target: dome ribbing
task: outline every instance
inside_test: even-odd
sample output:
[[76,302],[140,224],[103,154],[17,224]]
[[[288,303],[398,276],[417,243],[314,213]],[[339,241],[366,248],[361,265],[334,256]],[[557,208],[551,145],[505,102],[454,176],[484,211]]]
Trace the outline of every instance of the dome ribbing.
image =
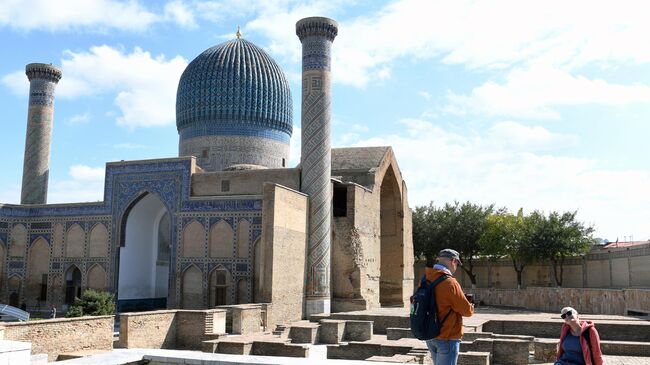
[[287,143],[292,132],[292,100],[288,81],[277,63],[264,51],[250,42],[239,38],[221,44],[208,49],[195,58],[187,67],[180,79],[177,92],[176,111],[177,128],[182,139],[211,135],[236,135],[255,136],[276,139]]

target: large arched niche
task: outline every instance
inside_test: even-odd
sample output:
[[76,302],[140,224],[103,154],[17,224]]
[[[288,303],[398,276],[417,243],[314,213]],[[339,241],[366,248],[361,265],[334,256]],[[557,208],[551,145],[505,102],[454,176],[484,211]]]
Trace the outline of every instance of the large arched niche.
[[83,257],[84,253],[85,234],[84,230],[80,225],[75,223],[68,230],[66,234],[65,245],[65,256],[67,257],[74,258]]
[[253,275],[252,279],[253,279],[252,301],[255,303],[263,302],[263,297],[262,290],[264,277],[265,263],[263,252],[263,246],[261,238],[259,238],[254,242],[253,251],[253,261],[252,265]]
[[196,220],[193,220],[188,224],[184,227],[182,237],[182,257],[203,257],[204,255],[205,230],[203,225]]
[[164,258],[159,258],[159,230],[167,230],[165,237],[171,237],[171,226],[168,219],[162,220],[169,213],[165,205],[157,195],[149,193],[143,193],[131,203],[122,216],[120,235],[117,302],[118,312],[148,310],[166,308],[169,294],[169,249],[161,253]]
[[47,287],[49,268],[50,248],[48,242],[42,237],[38,237],[29,247],[25,294],[26,304],[29,306],[38,306],[45,303],[47,299]]
[[65,229],[61,223],[57,223],[54,227],[53,244],[53,249],[52,251],[53,257],[61,257],[63,254],[63,245]]
[[380,302],[382,306],[403,306],[404,257],[402,197],[397,175],[393,165],[389,165],[381,181],[380,194]]
[[184,309],[203,309],[203,275],[200,269],[194,265],[191,265],[185,269],[182,275],[181,286],[181,307]]
[[18,224],[12,227],[11,233],[11,237],[9,247],[9,256],[24,257],[26,249],[27,243],[27,230],[25,226],[21,224]]
[[233,304],[232,298],[233,296],[233,291],[232,278],[229,272],[225,267],[219,265],[213,269],[209,277],[209,306],[212,307],[222,305],[228,305]]
[[74,303],[74,298],[81,298],[82,284],[82,275],[81,271],[77,266],[73,264],[66,270],[65,275],[65,304],[70,305]]
[[108,256],[108,252],[109,238],[108,230],[105,225],[101,223],[96,223],[93,227],[90,232],[89,239],[89,255],[91,258],[95,258],[99,257],[103,258]]
[[88,270],[87,277],[87,287],[91,289],[103,291],[106,290],[106,273],[103,267],[99,264],[95,264]]
[[214,257],[229,258],[233,257],[234,232],[231,226],[224,220],[221,220],[212,226],[209,237],[209,256]]
[[22,278],[18,275],[12,275],[8,280],[8,289],[9,305],[16,307],[20,307],[20,303],[22,284]]
[[239,222],[237,226],[237,242],[238,258],[249,258],[249,243],[250,241],[249,236],[250,224],[248,220],[242,218]]

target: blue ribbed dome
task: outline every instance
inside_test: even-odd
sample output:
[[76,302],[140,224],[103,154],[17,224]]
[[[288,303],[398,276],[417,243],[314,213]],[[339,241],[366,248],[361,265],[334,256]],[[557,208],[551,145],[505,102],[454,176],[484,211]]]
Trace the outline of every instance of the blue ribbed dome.
[[239,38],[218,45],[208,49],[195,58],[186,68],[180,79],[177,92],[176,111],[176,121],[181,140],[203,136],[229,135],[254,136],[273,139],[287,143],[292,133],[292,99],[288,81],[278,64],[264,51],[250,42]]

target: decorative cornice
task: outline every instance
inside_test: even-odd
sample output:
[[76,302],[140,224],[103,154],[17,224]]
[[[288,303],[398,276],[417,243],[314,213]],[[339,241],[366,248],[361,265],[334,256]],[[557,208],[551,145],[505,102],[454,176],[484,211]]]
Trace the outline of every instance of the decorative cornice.
[[58,83],[62,76],[62,70],[52,64],[34,63],[26,65],[25,72],[30,82],[33,79],[44,79],[51,82]]
[[302,43],[304,38],[312,36],[317,37],[323,37],[332,42],[338,33],[338,23],[331,19],[323,17],[310,17],[302,19],[296,23],[296,34]]

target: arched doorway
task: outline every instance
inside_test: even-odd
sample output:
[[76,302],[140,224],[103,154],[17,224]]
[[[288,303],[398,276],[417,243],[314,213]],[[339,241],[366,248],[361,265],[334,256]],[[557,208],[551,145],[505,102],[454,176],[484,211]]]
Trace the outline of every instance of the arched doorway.
[[383,306],[404,306],[402,296],[404,271],[403,214],[401,206],[401,194],[398,183],[397,178],[392,166],[387,169],[381,184],[380,201],[380,304]]
[[119,250],[118,299],[117,312],[148,310],[166,308],[168,295],[171,235],[171,223],[170,214],[161,200],[154,194],[145,193],[133,202],[123,215],[121,229],[121,242]]
[[81,289],[82,275],[80,270],[76,266],[72,265],[66,272],[65,279],[66,279],[65,296],[65,304],[70,305],[74,303],[74,298],[81,298]]

